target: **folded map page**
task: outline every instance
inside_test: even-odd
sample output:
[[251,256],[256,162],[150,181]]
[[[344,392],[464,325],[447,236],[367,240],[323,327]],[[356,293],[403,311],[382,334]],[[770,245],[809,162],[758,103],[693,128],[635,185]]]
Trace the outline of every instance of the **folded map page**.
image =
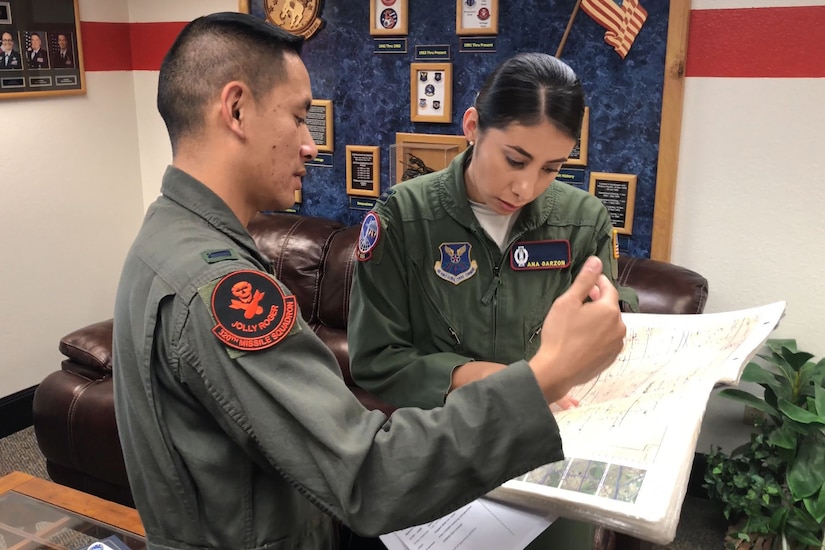
[[623,314],[627,330],[624,349],[612,366],[591,382],[575,388],[571,393],[580,400],[580,407],[555,413],[561,432],[566,459],[537,469],[508,482],[488,495],[492,498],[603,525],[658,544],[667,544],[674,539],[701,423],[711,390],[716,384],[736,385],[744,367],[764,343],[783,315],[785,303],[779,302],[757,308],[723,313],[682,315]]

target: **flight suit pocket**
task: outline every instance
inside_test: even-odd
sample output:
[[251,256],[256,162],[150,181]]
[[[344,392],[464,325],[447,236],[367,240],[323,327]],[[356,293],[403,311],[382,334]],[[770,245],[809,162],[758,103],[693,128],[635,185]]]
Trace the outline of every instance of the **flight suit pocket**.
[[411,294],[412,329],[416,347],[429,353],[433,353],[450,351],[464,355],[464,349],[461,338],[461,324],[454,319],[450,319],[446,312],[446,302],[440,303],[439,297],[435,290],[429,287],[423,277],[421,268],[413,260],[412,279],[417,287]]

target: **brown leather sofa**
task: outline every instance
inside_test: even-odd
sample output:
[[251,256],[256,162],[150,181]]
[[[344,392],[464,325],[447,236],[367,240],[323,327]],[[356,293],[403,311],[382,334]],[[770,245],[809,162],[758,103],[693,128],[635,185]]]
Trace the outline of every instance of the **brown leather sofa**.
[[[47,376],[38,387],[34,399],[34,426],[39,446],[45,456],[50,477],[56,482],[126,505],[133,505],[118,438],[114,414],[111,368],[112,321],[108,320],[78,329],[60,340],[59,349],[65,356],[60,369]],[[260,250],[270,259],[275,275],[291,289],[296,296],[304,317],[337,358],[347,384],[365,406],[390,414],[393,408],[354,384],[349,373],[346,334],[350,287],[355,261],[354,250],[359,228],[344,226],[334,221],[291,214],[257,215],[249,228]],[[641,311],[649,313],[702,313],[708,293],[708,281],[698,273],[672,264],[639,258],[620,257],[620,283],[638,291]]]

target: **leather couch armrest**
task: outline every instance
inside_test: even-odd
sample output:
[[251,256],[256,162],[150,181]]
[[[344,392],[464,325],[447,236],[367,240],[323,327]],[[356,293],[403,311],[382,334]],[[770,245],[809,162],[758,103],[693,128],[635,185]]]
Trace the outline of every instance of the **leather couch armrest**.
[[[113,319],[92,324],[74,331],[63,337],[59,344],[59,351],[75,363],[79,364],[89,370],[105,375],[111,375],[112,369],[112,353]],[[64,361],[64,365],[71,362]]]
[[619,256],[619,275],[617,280],[620,285],[632,288],[638,293],[640,313],[673,314],[695,314],[703,312],[709,291],[707,278],[692,270],[670,263],[644,258]]

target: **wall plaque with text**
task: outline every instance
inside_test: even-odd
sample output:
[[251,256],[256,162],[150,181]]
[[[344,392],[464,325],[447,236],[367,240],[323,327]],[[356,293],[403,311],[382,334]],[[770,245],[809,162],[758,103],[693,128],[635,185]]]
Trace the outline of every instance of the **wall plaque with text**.
[[368,146],[346,145],[346,176],[347,194],[353,196],[380,197],[380,179],[379,146]]
[[614,173],[592,172],[590,176],[589,192],[601,200],[608,211],[614,229],[621,234],[632,234],[632,229],[637,179],[636,175]]

